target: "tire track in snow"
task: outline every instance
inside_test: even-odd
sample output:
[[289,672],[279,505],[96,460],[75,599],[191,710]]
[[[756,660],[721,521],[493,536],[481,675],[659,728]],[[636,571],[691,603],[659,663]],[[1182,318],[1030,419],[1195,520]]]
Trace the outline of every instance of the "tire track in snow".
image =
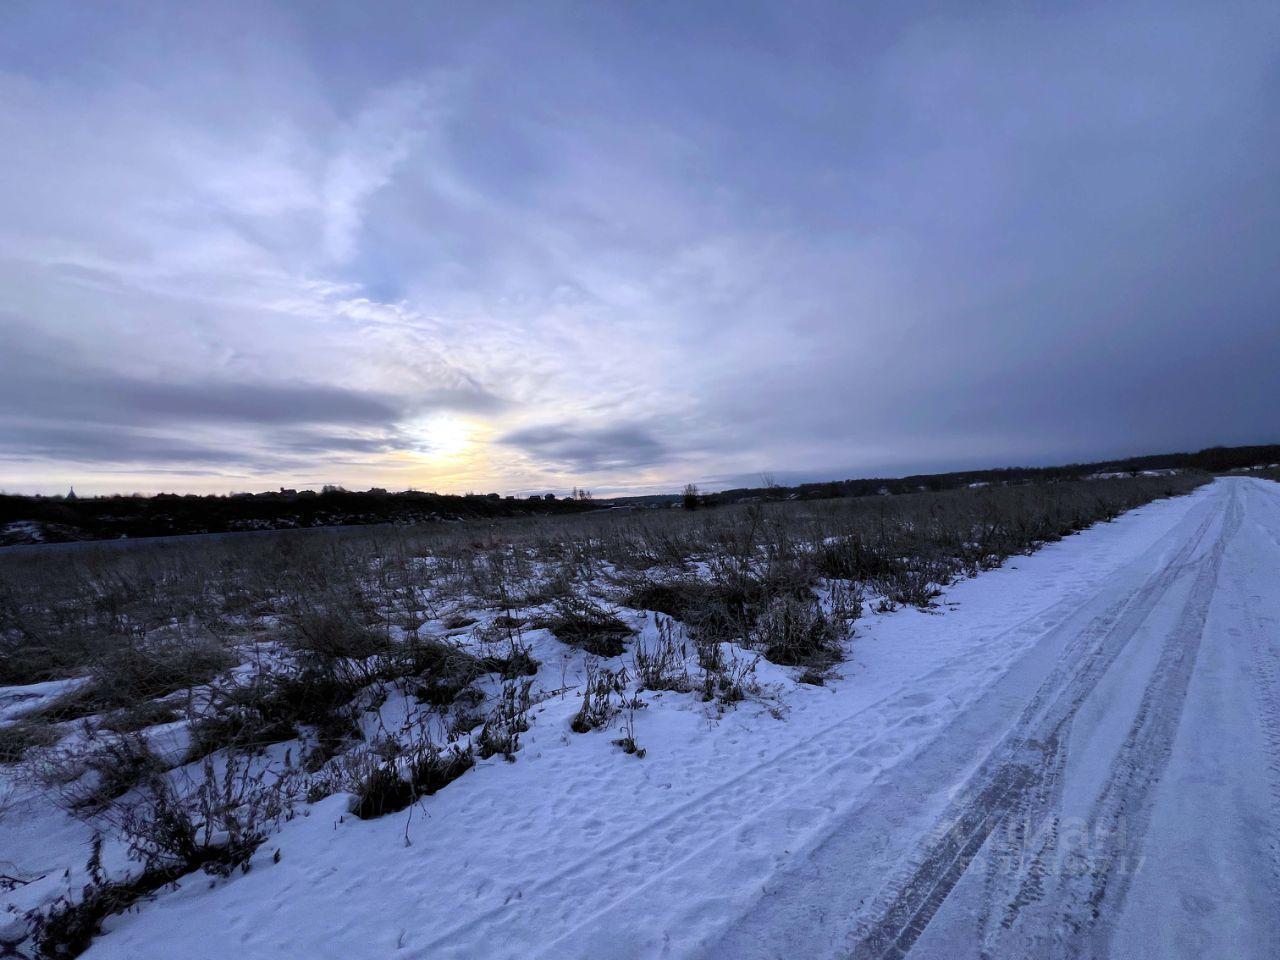
[[[1268,638],[1280,637],[1280,623],[1257,610],[1261,599],[1243,588],[1243,613],[1253,656],[1253,686],[1258,708],[1263,740],[1268,753],[1267,764],[1271,795],[1271,830],[1267,838],[1274,879],[1280,883],[1280,644]],[[1275,504],[1280,498],[1280,484],[1273,491],[1259,484],[1249,489],[1263,495],[1263,499]],[[1280,536],[1262,521],[1257,524],[1280,552]],[[1273,576],[1280,577],[1280,563],[1273,567]]]
[[[1013,925],[1022,909],[1043,897],[1045,883],[1050,871],[1048,858],[1060,842],[1058,818],[1051,814],[1060,807],[1067,756],[1060,737],[1055,737],[1046,747],[1047,758],[1042,767],[1040,781],[1024,793],[1002,826],[1007,831],[1003,849],[1021,851],[1037,844],[1035,855],[1026,862],[1010,864],[1000,857],[988,857],[983,899],[978,918],[978,934],[983,944],[982,957],[990,955],[987,947],[996,937],[992,922],[1006,929]],[[1009,888],[1010,880],[1018,881],[1018,890],[1011,896],[1001,894]]]
[[1141,854],[1152,813],[1155,789],[1168,765],[1219,575],[1226,546],[1238,531],[1243,517],[1238,488],[1233,487],[1221,533],[1194,581],[1175,632],[1166,641],[1129,732],[1111,768],[1109,778],[1088,819],[1088,835],[1105,837],[1096,867],[1081,883],[1061,885],[1055,907],[1066,925],[1067,935],[1055,944],[1051,957],[1106,957],[1114,923],[1121,912]]
[[[936,838],[915,855],[906,872],[887,885],[869,914],[858,926],[851,955],[854,960],[883,960],[905,957],[996,827],[1028,804],[1027,793],[1042,786],[1046,771],[1061,768],[1061,746],[1072,718],[1151,613],[1189,569],[1200,566],[1192,561],[1219,513],[1209,513],[1194,532],[1155,575],[1121,603],[1094,620],[1063,653],[1050,676],[1042,684],[1005,740],[991,753],[940,821]],[[1023,886],[1024,898],[1034,891]],[[1039,876],[1033,865],[1032,877]]]

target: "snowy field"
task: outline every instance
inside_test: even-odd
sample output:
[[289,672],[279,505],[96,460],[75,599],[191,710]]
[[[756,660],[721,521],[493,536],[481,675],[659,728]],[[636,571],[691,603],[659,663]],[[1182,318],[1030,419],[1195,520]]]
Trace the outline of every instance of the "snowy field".
[[[225,876],[188,875],[106,920],[84,956],[96,958],[902,957],[1272,957],[1280,940],[1280,484],[1227,477],[1184,496],[1156,501],[946,586],[927,608],[883,602],[879,593],[822,581],[816,599],[826,618],[847,623],[842,662],[822,665],[822,685],[796,682],[805,666],[770,663],[751,644],[716,644],[721,669],[739,681],[732,695],[703,677],[682,626],[646,610],[615,608],[631,635],[619,656],[594,655],[534,625],[519,634],[536,675],[479,681],[490,703],[528,691],[512,758],[480,752],[464,775],[399,811],[365,820],[353,815],[349,789],[293,804],[245,866]],[[0,873],[13,878],[0,940],[26,937],[28,912],[78,894],[93,841],[92,817],[70,815],[17,766],[6,766],[0,789]],[[418,698],[393,685],[359,712],[363,743],[428,722]],[[11,722],[66,694],[74,680],[0,688],[0,717]],[[191,751],[191,724],[179,719],[143,731],[154,754],[181,759]],[[595,729],[581,728],[585,683],[621,675]],[[476,608],[444,632],[456,637],[492,636],[500,611]],[[298,743],[283,740],[256,753],[256,771],[293,769]],[[137,867],[110,836],[101,849],[105,874],[126,876]],[[652,659],[679,650],[681,663],[656,672]]]

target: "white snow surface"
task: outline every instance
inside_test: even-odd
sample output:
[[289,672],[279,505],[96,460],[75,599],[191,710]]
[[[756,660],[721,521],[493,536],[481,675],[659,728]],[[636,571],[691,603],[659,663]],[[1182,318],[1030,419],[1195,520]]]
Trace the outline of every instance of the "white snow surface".
[[[1223,478],[1184,497],[1153,503],[948,588],[934,611],[908,609],[860,618],[839,678],[820,688],[792,683],[793,672],[761,664],[762,680],[778,684],[778,700],[742,703],[720,714],[693,694],[650,693],[634,724],[642,760],[617,749],[618,728],[579,735],[568,730],[579,700],[571,693],[541,702],[514,764],[495,756],[406,812],[364,822],[349,816],[344,795],[309,806],[258,851],[252,871],[220,882],[196,875],[126,915],[113,917],[86,955],[93,960],[155,958],[359,958],[938,957],[1275,957],[1280,946],[1280,485],[1251,478]],[[0,820],[0,859],[37,873],[84,861],[87,831],[34,800]],[[544,664],[538,681],[549,688],[569,660]]]
[[83,685],[84,681],[80,679],[48,681],[18,686],[0,686],[0,721],[12,721],[38,710]]

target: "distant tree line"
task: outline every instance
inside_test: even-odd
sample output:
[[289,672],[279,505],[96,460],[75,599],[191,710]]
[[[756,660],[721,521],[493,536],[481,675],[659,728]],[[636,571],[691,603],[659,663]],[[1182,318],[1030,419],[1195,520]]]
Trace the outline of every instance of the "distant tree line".
[[1012,467],[888,478],[866,478],[783,486],[776,483],[771,475],[763,475],[764,486],[732,489],[698,495],[700,505],[733,503],[745,500],[822,499],[945,490],[981,483],[993,485],[1075,479],[1101,473],[1139,473],[1152,470],[1193,469],[1216,473],[1280,463],[1280,444],[1233,447],[1218,446],[1191,453],[1172,453],[1049,467]]
[[[308,527],[528,516],[572,513],[612,506],[657,507],[680,505],[690,510],[738,502],[825,499],[946,490],[977,484],[1003,485],[1075,479],[1092,475],[1192,469],[1215,473],[1280,464],[1280,444],[1233,447],[1213,447],[1193,453],[1174,453],[1050,467],[1013,467],[889,478],[866,478],[782,486],[769,473],[761,476],[762,485],[707,493],[691,482],[680,493],[596,500],[589,490],[575,487],[570,497],[558,498],[550,492],[519,498],[496,493],[452,495],[415,491],[390,493],[381,487],[359,492],[328,484],[319,492],[285,488],[273,492],[218,495],[137,494],[102,497],[67,496],[39,497],[0,494],[0,546],[29,539],[50,541],[83,540]],[[22,528],[26,523],[38,528],[36,537]]]
[[[358,492],[331,485],[319,491],[285,489],[269,493],[216,495],[122,495],[102,497],[39,497],[0,494],[0,546],[5,542],[4,529],[25,523],[39,526],[39,536],[30,538],[48,541],[107,539],[358,524],[429,522],[435,520],[497,518],[572,513],[597,508],[589,499],[558,498],[549,493],[522,499],[494,494],[451,495],[413,491],[390,493],[379,488]],[[11,531],[9,540],[21,542],[18,532]]]

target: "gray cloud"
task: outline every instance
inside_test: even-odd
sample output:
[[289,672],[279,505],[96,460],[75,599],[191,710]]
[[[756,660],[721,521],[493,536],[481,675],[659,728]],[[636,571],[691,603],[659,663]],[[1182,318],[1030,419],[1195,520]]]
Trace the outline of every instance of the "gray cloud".
[[518,449],[539,460],[582,473],[651,466],[667,461],[672,454],[648,429],[638,425],[592,428],[584,428],[563,424],[522,428],[501,436],[498,442]]
[[[297,452],[386,451],[400,408],[388,398],[316,385],[222,381],[152,382],[135,377],[89,373],[67,375],[68,368],[45,364],[10,373],[0,385],[0,456],[12,458],[149,464],[249,462],[262,437],[243,431],[275,427],[274,448]],[[188,440],[209,430],[231,430],[234,440],[215,445]],[[334,427],[372,430],[385,434],[381,440],[333,434]]]
[[242,449],[213,447],[162,436],[155,436],[129,428],[81,427],[55,423],[0,423],[0,459],[17,460],[49,460],[79,464],[94,463],[136,463],[160,466],[170,464],[229,464],[244,461],[246,452]]
[[387,398],[330,387],[301,384],[265,384],[209,381],[181,383],[148,382],[136,379],[115,378],[79,381],[74,402],[85,415],[118,417],[135,421],[156,418],[181,421],[221,421],[258,424],[319,423],[358,425],[385,425],[397,417],[397,407]]
[[263,425],[314,424],[388,426],[411,410],[418,412],[444,408],[475,411],[496,410],[502,402],[472,381],[439,388],[416,389],[411,396],[399,396],[314,383],[202,377],[171,380],[157,374],[152,380],[135,374],[106,370],[69,354],[65,346],[51,339],[18,335],[19,324],[11,319],[0,327],[0,349],[5,355],[4,377],[0,379],[0,408],[10,415],[129,424],[152,422],[238,423]]
[[[314,384],[221,379],[152,380],[96,368],[48,338],[16,336],[16,323],[0,324],[0,349],[5,357],[5,376],[0,377],[0,459],[112,464],[126,463],[159,468],[182,463],[236,465],[252,470],[296,469],[326,457],[383,455],[400,447],[398,422],[409,415],[445,409],[477,411],[499,409],[501,402],[474,383],[417,391],[409,398]],[[203,443],[191,439],[211,432],[222,436]]]
[[338,468],[352,458],[375,457],[397,448],[395,435],[361,437],[304,429],[275,430],[264,438],[243,435],[184,439],[167,433],[117,425],[74,426],[47,422],[16,423],[0,418],[0,461],[14,463],[47,460],[76,465],[78,473],[87,468],[109,470],[125,466],[151,473],[180,474],[185,471],[204,474],[217,470],[241,474],[284,472],[292,474],[312,470],[320,463]]

